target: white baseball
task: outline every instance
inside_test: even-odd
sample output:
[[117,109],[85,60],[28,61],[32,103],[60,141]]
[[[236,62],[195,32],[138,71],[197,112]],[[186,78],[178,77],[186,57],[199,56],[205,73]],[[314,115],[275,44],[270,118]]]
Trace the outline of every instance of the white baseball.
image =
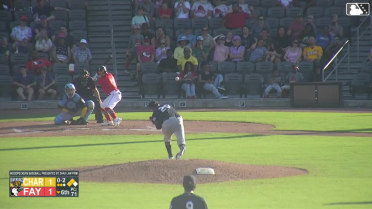
[[175,81],[179,81],[181,79],[178,77],[179,76],[175,77]]

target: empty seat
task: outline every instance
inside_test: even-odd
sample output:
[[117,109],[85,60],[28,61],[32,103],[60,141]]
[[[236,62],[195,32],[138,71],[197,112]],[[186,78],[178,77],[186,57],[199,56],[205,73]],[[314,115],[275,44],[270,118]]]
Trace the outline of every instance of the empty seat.
[[163,28],[173,28],[173,19],[169,19],[157,18],[155,24],[156,24],[156,28],[162,27]]
[[55,75],[69,75],[69,65],[65,63],[55,63],[53,66],[53,71]]
[[191,20],[191,24],[192,28],[199,28],[208,27],[208,19],[206,18],[194,18]]
[[257,73],[253,73],[249,74],[246,74],[244,77],[244,82],[243,87],[245,96],[247,97],[247,94],[252,95],[257,95],[261,96],[263,92],[264,84],[264,80],[263,76]]
[[51,22],[50,26],[53,32],[54,31],[59,31],[62,26],[65,27],[67,26],[67,22],[63,20],[54,20],[52,21]]
[[65,24],[68,20],[68,13],[66,11],[56,10],[57,11],[53,11],[53,16],[54,14],[55,18],[53,21],[60,20],[65,22]]
[[289,27],[292,23],[294,20],[294,18],[292,17],[285,17],[280,19],[280,24],[279,22],[280,26],[286,27],[284,28],[289,28]]
[[68,0],[68,5],[70,9],[85,9],[86,7],[86,1],[84,0]]
[[258,73],[262,75],[266,84],[268,81],[268,77],[271,75],[274,68],[273,69],[273,64],[272,62],[268,62],[264,61],[266,62],[260,62],[256,63],[255,67],[256,69],[256,73]]
[[183,19],[175,18],[173,22],[174,26],[174,28],[178,29],[181,28],[187,28],[191,27],[191,23],[190,19]]
[[254,14],[256,14],[258,16],[267,16],[268,10],[268,8],[264,7],[257,7],[255,8],[254,9]]
[[238,73],[229,73],[224,75],[224,86],[228,95],[239,95],[241,98],[243,94],[243,78],[242,74]]
[[254,17],[250,17],[252,18],[248,18],[245,23],[246,26],[250,27],[251,31],[253,28],[254,27],[258,24],[258,19]]
[[70,35],[72,36],[75,41],[79,41],[84,38],[85,40],[87,37],[87,31],[83,30],[72,30],[71,32],[70,30]]
[[289,72],[291,72],[293,64],[289,62],[285,61],[283,62],[281,62],[277,64],[277,68],[282,78],[284,79]]
[[226,36],[226,34],[231,30],[229,30],[226,28],[216,28],[218,29],[214,29],[212,34],[214,35],[212,36],[216,36],[222,34]]
[[[332,6],[334,2],[334,0],[316,0],[315,2],[316,6],[323,7],[325,8],[328,7]],[[339,0],[335,0],[337,1]]]
[[66,0],[49,0],[50,4],[55,7],[68,8],[68,4]]
[[319,18],[315,20],[315,24],[317,27],[318,28],[323,28],[321,27],[326,26],[330,25],[331,21],[331,19],[327,17],[322,17],[320,18]]
[[69,30],[85,30],[87,29],[86,22],[85,20],[71,20],[73,21],[69,21]]
[[6,22],[0,22],[0,31],[9,32],[8,25]]
[[286,8],[286,17],[293,17],[293,18],[298,16],[298,14],[302,14],[301,15],[303,14],[303,9],[300,7],[288,7],[290,8]]
[[309,61],[301,61],[299,64],[299,69],[301,73],[302,73],[304,77],[304,81],[312,81],[314,76],[313,70],[314,66],[313,62]]
[[177,97],[179,98],[181,94],[181,90],[180,86],[181,86],[179,82],[175,81],[175,77],[179,76],[178,75],[177,73],[164,73],[162,74],[161,83],[161,94],[163,98],[168,97]]
[[285,15],[285,9],[282,7],[271,7],[269,8],[268,9],[267,14],[269,17],[280,18],[284,17]]
[[2,62],[0,65],[0,75],[10,75],[10,68],[8,64],[4,64]]
[[141,63],[140,65],[142,74],[143,73],[158,73],[157,67],[157,63],[155,62],[148,62],[146,63]]
[[0,21],[9,22],[11,21],[11,13],[8,11],[4,10],[0,10]]
[[232,73],[235,72],[235,68],[236,68],[235,62],[222,62],[218,64],[218,72],[224,74],[228,73]]
[[270,28],[269,29],[271,32],[272,30],[276,31],[279,26],[279,18],[274,18],[268,17],[267,16],[266,21],[268,24]]
[[12,53],[10,56],[10,61],[12,65],[15,64],[23,64],[23,65],[27,62],[28,58],[28,55],[27,54],[19,53],[18,54]]
[[339,7],[326,7],[324,13],[324,14],[326,17],[330,17],[334,14],[340,15],[344,15],[346,13],[342,13],[343,10]]
[[156,73],[147,73],[142,75],[141,92],[142,97],[145,98],[145,97],[150,95],[154,96],[155,95],[158,97],[160,94],[160,86],[161,78],[160,74]]
[[57,89],[57,95],[59,95],[59,97],[60,97],[65,94],[65,92],[64,88],[65,84],[70,83],[72,81],[72,77],[69,75],[56,75],[55,78]]
[[274,7],[279,5],[279,1],[275,0],[261,0],[261,4],[259,4],[263,7]]
[[236,71],[239,73],[245,74],[254,73],[255,71],[255,64],[251,62],[237,62],[236,67]]
[[31,5],[30,2],[30,0],[16,0],[15,3],[15,8],[17,11],[24,10],[28,10]]
[[314,6],[316,7],[309,7],[307,10],[307,15],[313,15],[315,17],[320,17],[324,16],[324,8],[322,7],[318,7]]
[[245,1],[249,4],[248,5],[258,6],[260,4],[260,0],[247,0]]
[[11,88],[13,80],[11,76],[9,75],[0,75],[0,95],[1,97],[5,97],[10,95],[11,91],[12,88]]
[[72,9],[71,11],[70,9],[69,16],[69,21],[76,20],[85,20],[86,18],[86,11],[83,9]]
[[208,22],[209,28],[213,29],[218,28],[224,27],[223,24],[223,19],[221,18],[210,18]]

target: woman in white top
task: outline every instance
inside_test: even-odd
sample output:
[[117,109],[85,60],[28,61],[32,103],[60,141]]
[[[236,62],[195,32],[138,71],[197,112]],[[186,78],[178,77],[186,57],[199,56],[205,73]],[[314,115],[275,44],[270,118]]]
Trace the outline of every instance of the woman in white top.
[[53,46],[53,44],[51,40],[48,36],[47,31],[44,29],[42,29],[39,34],[36,38],[35,47],[35,49],[39,52],[49,53],[51,50]]

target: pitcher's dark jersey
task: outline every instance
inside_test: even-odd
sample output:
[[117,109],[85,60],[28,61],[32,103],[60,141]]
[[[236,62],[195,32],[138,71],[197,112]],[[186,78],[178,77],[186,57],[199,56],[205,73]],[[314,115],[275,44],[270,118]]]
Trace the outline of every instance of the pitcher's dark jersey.
[[192,193],[185,193],[183,194],[173,198],[171,202],[170,209],[208,209],[206,201],[201,197]]
[[172,106],[168,104],[164,104],[164,105],[159,106],[157,110],[154,111],[152,115],[152,119],[154,122],[157,129],[161,129],[162,127],[163,122],[171,117],[178,117],[180,116]]

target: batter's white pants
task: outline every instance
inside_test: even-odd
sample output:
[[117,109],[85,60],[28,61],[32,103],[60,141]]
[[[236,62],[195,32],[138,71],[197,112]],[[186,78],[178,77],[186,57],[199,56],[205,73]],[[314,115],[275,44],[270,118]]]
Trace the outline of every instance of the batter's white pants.
[[117,104],[117,103],[121,101],[122,95],[120,91],[119,90],[115,90],[109,93],[111,94],[105,99],[104,100],[101,104],[101,108],[103,109],[107,108],[114,109],[114,108]]
[[164,141],[167,142],[171,142],[172,138],[172,135],[175,134],[177,138],[178,144],[178,146],[185,145],[185,135],[184,130],[183,119],[180,115],[180,117],[171,117],[167,120],[164,121],[162,125],[162,132],[164,136]]

